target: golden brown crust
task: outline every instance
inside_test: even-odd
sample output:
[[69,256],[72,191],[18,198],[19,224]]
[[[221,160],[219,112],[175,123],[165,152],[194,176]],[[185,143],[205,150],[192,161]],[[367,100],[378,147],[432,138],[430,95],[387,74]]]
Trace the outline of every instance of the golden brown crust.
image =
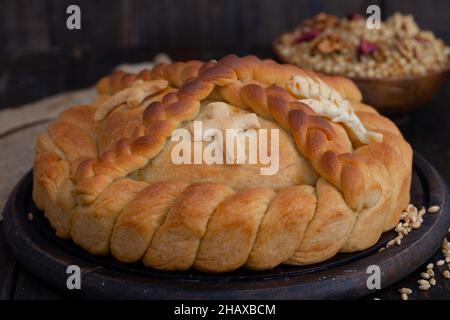
[[[368,106],[361,103],[361,94],[349,79],[321,75],[289,65],[284,65],[250,56],[241,58],[231,55],[217,61],[192,61],[156,65],[153,69],[134,74],[117,71],[99,81],[97,89],[104,97],[90,106],[76,106],[64,112],[36,142],[33,197],[38,207],[43,210],[59,236],[70,238],[91,253],[106,254],[110,251],[121,262],[134,262],[142,259],[146,265],[163,270],[185,270],[191,267],[208,272],[227,272],[243,266],[259,270],[271,268],[281,263],[306,264],[321,262],[340,252],[351,252],[368,248],[378,240],[382,232],[393,228],[398,221],[401,210],[408,204],[412,165],[412,150],[395,125]],[[172,131],[199,116],[202,101],[207,99],[224,101],[246,112],[252,112],[290,133],[300,156],[308,161],[321,178],[310,186],[296,185],[286,187],[232,188],[224,183],[213,182],[188,184],[181,181],[162,181],[151,184],[139,181],[144,168],[152,170]],[[383,141],[362,145],[343,126],[315,113],[309,106],[296,100],[286,89],[287,82],[296,75],[321,79],[350,102],[365,128],[383,134]]]
[[156,232],[165,219],[170,208],[174,205],[175,201],[186,188],[188,185],[181,182],[159,182],[147,187],[140,192],[134,201],[129,204],[123,211],[115,225],[111,240],[111,252],[117,259],[123,262],[135,262],[142,258],[147,250]]
[[133,200],[140,191],[148,185],[145,183],[128,179],[121,179],[115,182],[100,195],[91,205],[78,207],[73,214],[71,230],[71,236],[74,242],[90,252],[99,255],[105,255],[109,253],[109,243],[113,229],[117,219],[127,203]]
[[220,204],[209,221],[207,230],[201,243],[195,260],[194,267],[199,270],[207,272],[226,272],[234,270],[244,265],[248,259],[254,243],[262,218],[275,194],[273,190],[266,188],[250,188],[242,191],[227,199]]
[[176,202],[170,209],[165,219],[154,236],[147,252],[143,259],[145,265],[164,270],[187,270],[192,266],[196,258],[200,243],[206,243],[204,238],[210,218],[217,206],[234,193],[229,187],[219,184],[205,183],[207,184],[193,184],[186,188],[184,192],[178,197]]
[[[68,213],[75,205],[69,189],[69,194],[67,192],[67,183],[70,183],[69,177],[70,173],[70,166],[68,162],[61,159],[58,154],[47,152],[41,152],[36,155],[34,164],[33,177],[33,198],[38,208],[44,211],[47,218],[52,226],[56,231],[59,236],[67,238],[70,233],[69,223],[66,218]],[[69,195],[68,204],[64,206],[60,206],[65,202],[59,203],[59,198],[64,199]],[[63,193],[62,186],[65,187]]]
[[295,253],[303,239],[306,230],[310,221],[313,217],[316,210],[316,198],[313,186],[293,186],[280,190],[271,203],[261,222],[256,239],[248,259],[246,263],[246,267],[257,270],[263,270],[270,269],[290,259]]
[[302,240],[294,253],[287,261],[288,264],[301,265],[311,264],[320,262],[332,257],[340,250],[347,240],[357,215],[347,204],[343,198],[341,193],[331,184],[322,178],[318,180],[316,187],[317,203],[314,215],[309,223]]

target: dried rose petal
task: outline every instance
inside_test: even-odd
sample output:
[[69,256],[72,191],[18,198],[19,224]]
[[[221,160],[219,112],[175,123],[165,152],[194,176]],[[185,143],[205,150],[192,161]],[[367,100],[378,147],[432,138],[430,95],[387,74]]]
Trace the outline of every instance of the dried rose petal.
[[295,43],[299,43],[313,40],[315,38],[321,34],[320,32],[313,30],[308,32],[307,32],[300,35],[294,42]]
[[347,19],[351,21],[362,20],[364,20],[364,17],[361,15],[357,13],[352,13],[347,15]]
[[361,39],[359,44],[358,47],[358,52],[361,54],[365,55],[370,54],[374,52],[378,49],[378,46],[363,39]]
[[418,36],[417,37],[416,35],[415,40],[421,44],[427,44],[431,42],[431,40],[429,39]]

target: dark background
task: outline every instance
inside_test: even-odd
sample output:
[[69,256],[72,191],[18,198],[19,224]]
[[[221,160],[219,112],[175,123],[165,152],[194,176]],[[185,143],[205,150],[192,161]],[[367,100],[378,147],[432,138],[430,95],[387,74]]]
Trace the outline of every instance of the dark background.
[[[304,19],[322,11],[343,16],[349,13],[359,13],[364,14],[368,5],[376,4],[381,7],[383,19],[397,11],[414,14],[416,20],[423,29],[429,29],[450,44],[450,0],[310,0],[189,0],[90,0],[0,0],[0,108],[20,105],[60,92],[90,86],[120,63],[150,61],[157,52],[166,52],[175,60],[219,58],[228,53],[246,54],[251,53],[264,57],[272,57],[271,42],[277,35],[294,27]],[[398,123],[406,138],[417,152],[421,154],[437,168],[446,181],[450,180],[450,84],[448,82],[429,104],[409,114]],[[8,251],[0,229],[0,298],[23,299],[64,298],[61,294],[16,264]],[[427,263],[407,278],[367,298],[400,299],[397,288],[406,287],[414,288],[412,299],[450,299],[450,282],[440,278],[436,287],[426,292],[418,292],[416,282]],[[81,7],[81,30],[68,31],[66,27],[66,7],[72,3]],[[12,277],[7,278],[9,273],[2,271],[9,266],[5,261],[13,261]],[[437,252],[430,261],[435,262],[442,258]]]
[[[450,29],[449,25],[450,1],[446,0],[426,1],[422,0],[248,0],[65,0],[0,0],[0,108],[20,104],[59,92],[91,85],[101,76],[123,61],[133,62],[151,59],[157,52],[166,52],[176,59],[199,58],[203,59],[218,58],[228,53],[244,54],[253,53],[263,57],[272,57],[270,45],[275,36],[294,27],[304,19],[323,11],[343,16],[355,12],[364,14],[368,5],[375,4],[381,6],[383,19],[396,11],[413,14],[422,28],[432,30],[450,44]],[[81,9],[81,30],[67,30],[66,25],[66,8],[71,4],[77,4]]]

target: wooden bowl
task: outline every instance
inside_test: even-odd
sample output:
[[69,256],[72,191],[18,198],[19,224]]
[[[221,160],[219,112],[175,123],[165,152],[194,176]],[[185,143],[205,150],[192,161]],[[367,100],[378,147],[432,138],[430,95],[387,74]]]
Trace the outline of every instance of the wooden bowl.
[[364,102],[374,107],[384,114],[397,116],[406,114],[410,111],[431,101],[448,78],[449,67],[439,72],[435,72],[422,76],[382,79],[371,79],[350,77],[362,92]]
[[[435,72],[422,76],[415,76],[396,78],[376,79],[351,77],[341,74],[339,75],[352,79],[361,91],[363,95],[363,101],[368,104],[374,107],[383,114],[393,116],[401,116],[430,101],[437,93],[447,79],[450,72],[450,65],[448,67],[439,72]],[[276,45],[278,41],[278,37],[272,44],[273,51],[280,61],[286,63],[290,63],[278,50]]]

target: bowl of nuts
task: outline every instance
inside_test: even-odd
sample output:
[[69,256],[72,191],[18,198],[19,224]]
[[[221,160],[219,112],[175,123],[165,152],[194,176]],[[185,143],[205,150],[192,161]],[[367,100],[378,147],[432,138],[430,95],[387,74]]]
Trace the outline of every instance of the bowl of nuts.
[[365,102],[377,108],[380,112],[390,115],[401,115],[430,101],[436,94],[447,78],[450,68],[450,48],[431,32],[421,30],[412,16],[396,13],[381,23],[379,29],[369,29],[364,18],[356,13],[343,18],[321,12],[313,18],[305,21],[292,31],[283,34],[273,41],[273,50],[280,60],[326,74],[347,76],[352,79],[362,91]]

